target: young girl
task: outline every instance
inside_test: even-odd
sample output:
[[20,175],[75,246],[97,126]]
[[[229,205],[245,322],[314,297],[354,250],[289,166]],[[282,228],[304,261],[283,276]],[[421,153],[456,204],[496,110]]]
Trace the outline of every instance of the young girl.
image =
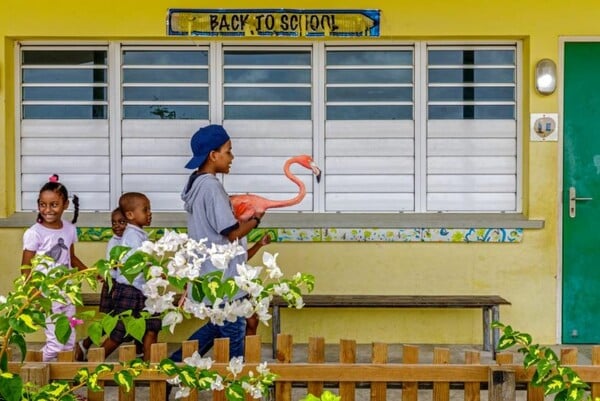
[[[79,206],[77,197],[73,195],[74,215],[72,223],[62,220],[63,212],[69,207],[68,193],[67,188],[58,181],[59,177],[55,173],[41,189],[39,194],[37,223],[27,229],[23,236],[23,246],[22,265],[31,265],[32,258],[37,254],[44,254],[52,258],[56,264],[71,267],[76,267],[80,270],[88,268],[74,255],[74,244],[77,240],[76,229],[74,225],[78,216]],[[46,343],[42,349],[43,355],[43,361],[49,361],[55,359],[59,351],[73,350],[75,342],[75,333],[74,329],[66,344],[61,344],[56,337],[53,321],[47,320],[45,332],[46,336]],[[75,316],[75,306],[69,303],[65,304],[52,302],[52,313],[61,313],[69,317]],[[23,274],[29,275],[31,270],[23,268]]]

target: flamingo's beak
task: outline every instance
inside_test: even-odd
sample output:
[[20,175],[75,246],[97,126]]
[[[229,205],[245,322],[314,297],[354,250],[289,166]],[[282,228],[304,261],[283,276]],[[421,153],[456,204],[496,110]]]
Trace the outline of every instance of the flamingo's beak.
[[313,173],[316,177],[316,180],[318,184],[320,181],[321,175],[321,171],[319,167],[313,162],[312,161],[310,165]]

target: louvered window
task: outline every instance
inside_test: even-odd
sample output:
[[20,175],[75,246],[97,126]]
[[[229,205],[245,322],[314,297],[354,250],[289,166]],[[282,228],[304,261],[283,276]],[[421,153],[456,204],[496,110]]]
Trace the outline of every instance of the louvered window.
[[83,210],[110,210],[124,191],[140,191],[149,195],[154,211],[182,211],[180,192],[190,172],[183,168],[190,156],[189,139],[200,126],[221,122],[232,136],[235,159],[230,174],[221,177],[228,193],[252,192],[278,201],[295,197],[299,188],[282,173],[283,162],[294,155],[310,154],[323,169],[323,180],[317,184],[310,171],[295,165],[291,170],[305,186],[306,196],[301,203],[277,211],[328,213],[413,212],[521,212],[521,135],[519,131],[519,44],[430,44],[426,42],[377,44],[354,42],[329,44],[323,41],[281,44],[223,43],[214,41],[201,44],[140,45],[114,42],[101,46],[45,46],[24,44],[20,49],[19,170],[21,191],[17,194],[21,210],[35,210],[38,190],[50,174],[58,173],[70,190],[80,196]]
[[[314,150],[312,115],[313,107],[312,97],[313,81],[312,52],[310,47],[279,48],[249,47],[225,47],[223,61],[223,124],[232,136],[233,150],[236,157],[230,173],[222,178],[227,191],[231,193],[242,193],[251,192],[275,200],[291,199],[298,193],[298,187],[284,176],[282,168],[287,158],[300,154],[313,154]],[[284,209],[310,211],[317,210],[313,201],[313,179],[310,171],[294,166],[291,171],[301,179],[308,194],[301,203]]]
[[36,209],[39,189],[53,173],[57,173],[70,190],[78,194],[82,205],[91,210],[107,210],[110,206],[108,96],[108,80],[107,49],[103,47],[29,47],[23,48],[20,54],[21,61],[20,158],[19,170],[21,190],[18,194],[22,211]]
[[516,53],[514,47],[428,47],[428,97],[426,191],[426,211],[517,211],[517,184],[516,77]]
[[325,211],[414,211],[415,187],[414,183],[415,143],[414,120],[414,52],[412,47],[385,47],[353,48],[327,48],[325,81],[326,105],[325,146]]
[[123,47],[121,52],[122,112],[120,135],[120,162],[115,167],[120,173],[122,192],[137,191],[146,193],[152,203],[153,210],[180,211],[183,206],[179,195],[187,177],[184,167],[190,154],[189,139],[198,127],[209,123],[209,56],[208,47],[136,47]]

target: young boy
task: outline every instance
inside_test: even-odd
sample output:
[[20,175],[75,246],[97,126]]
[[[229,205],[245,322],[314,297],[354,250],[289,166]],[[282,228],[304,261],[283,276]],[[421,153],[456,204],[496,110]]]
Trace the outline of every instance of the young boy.
[[[233,160],[232,145],[229,136],[221,125],[210,125],[199,129],[191,139],[193,158],[187,163],[186,168],[197,169],[189,178],[182,195],[187,216],[188,235],[194,240],[207,239],[206,246],[210,247],[213,244],[227,244],[232,241],[239,240],[240,245],[246,247],[246,235],[259,225],[262,215],[255,215],[247,221],[238,222],[234,216],[228,195],[215,174],[228,174]],[[199,354],[203,355],[212,347],[214,339],[226,337],[230,338],[230,357],[244,356],[245,317],[240,317],[234,322],[225,322],[224,326],[208,322],[189,337],[200,344]],[[231,277],[237,274],[236,265],[246,261],[248,255],[244,254],[233,258],[225,272],[225,277]],[[217,270],[208,259],[202,266],[202,274]],[[173,361],[182,361],[181,348],[170,355]],[[246,295],[239,291],[230,301],[241,298]]]
[[[107,245],[106,252],[106,259],[110,259],[110,252],[112,248],[122,243],[122,236],[127,225],[127,221],[119,208],[115,208],[111,214],[111,226],[113,234]],[[112,300],[111,293],[114,286],[115,271],[111,271],[113,282],[110,289],[108,283],[103,282],[100,297],[99,313],[110,313],[112,310]],[[80,340],[75,348],[75,361],[87,361],[87,352],[92,344],[91,338],[87,336],[87,338]]]
[[[152,217],[149,199],[144,194],[135,192],[130,192],[122,195],[119,200],[119,207],[127,221],[127,225],[123,233],[121,245],[131,248],[125,259],[136,251],[149,237],[142,227],[150,225]],[[144,308],[146,299],[142,291],[142,286],[146,283],[142,272],[130,283],[118,270],[115,275],[115,283],[112,293],[112,313],[116,315],[125,311],[131,310],[134,317],[139,317],[140,313]],[[161,320],[156,318],[146,320],[146,331],[142,341],[144,360],[149,360],[151,345],[157,341],[158,333],[161,328]],[[126,331],[123,323],[120,321],[101,346],[105,349],[106,358],[123,342],[130,341],[130,337],[126,335]]]

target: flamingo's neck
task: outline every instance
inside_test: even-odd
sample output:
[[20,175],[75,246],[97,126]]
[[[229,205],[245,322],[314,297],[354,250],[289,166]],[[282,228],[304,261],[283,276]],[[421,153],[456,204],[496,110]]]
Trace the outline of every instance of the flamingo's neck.
[[306,194],[306,189],[303,181],[290,172],[291,165],[295,163],[300,163],[294,158],[289,158],[285,163],[283,168],[284,170],[284,174],[293,182],[298,186],[299,192],[296,196],[290,199],[284,200],[268,200],[268,207],[283,207],[295,205],[302,201]]
[[290,159],[288,159],[284,165],[284,172],[287,177],[298,186],[299,192],[296,197],[289,200],[294,202],[293,204],[299,203],[304,198],[306,194],[306,190],[304,182],[290,172],[291,165],[298,162],[295,157]]

